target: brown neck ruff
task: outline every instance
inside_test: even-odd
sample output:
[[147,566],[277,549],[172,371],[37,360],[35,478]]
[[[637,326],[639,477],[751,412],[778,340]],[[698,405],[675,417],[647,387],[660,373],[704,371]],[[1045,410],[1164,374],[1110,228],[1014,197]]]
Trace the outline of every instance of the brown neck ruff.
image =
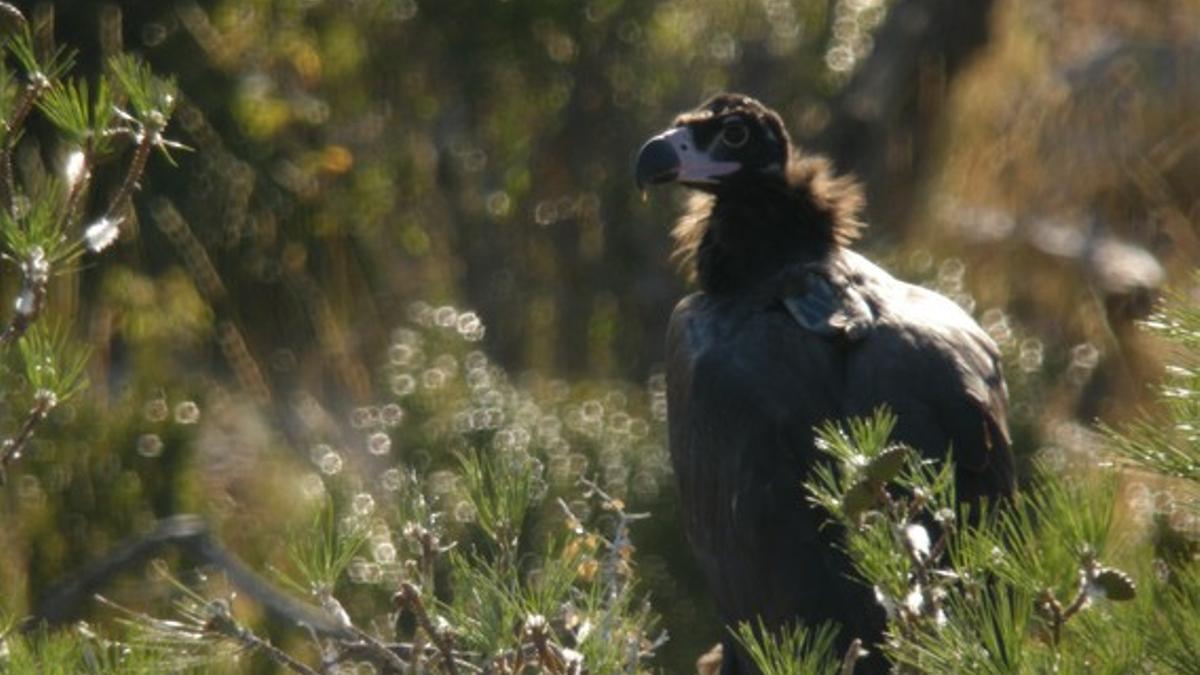
[[829,162],[824,157],[804,157],[793,151],[783,180],[746,181],[720,187],[712,193],[695,193],[689,201],[687,210],[672,231],[675,246],[672,256],[689,280],[694,280],[708,293],[731,293],[746,289],[771,276],[787,265],[820,259],[836,248],[848,245],[857,239],[864,224],[858,219],[863,203],[862,190],[852,178],[834,175]]

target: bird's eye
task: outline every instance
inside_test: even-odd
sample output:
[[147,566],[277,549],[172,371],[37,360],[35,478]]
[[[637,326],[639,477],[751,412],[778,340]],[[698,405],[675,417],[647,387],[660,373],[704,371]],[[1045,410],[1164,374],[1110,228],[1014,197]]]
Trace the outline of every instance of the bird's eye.
[[749,132],[747,128],[744,124],[734,123],[724,127],[721,138],[723,143],[727,146],[733,148],[739,148],[746,144],[749,138]]

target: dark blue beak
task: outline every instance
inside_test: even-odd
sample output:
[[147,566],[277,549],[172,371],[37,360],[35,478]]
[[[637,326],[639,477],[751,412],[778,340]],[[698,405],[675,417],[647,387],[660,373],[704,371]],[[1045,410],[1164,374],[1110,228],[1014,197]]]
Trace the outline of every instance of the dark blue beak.
[[663,139],[657,137],[647,142],[640,150],[635,165],[635,180],[639,190],[650,184],[658,184],[673,181],[678,177],[681,165],[680,157],[670,143]]

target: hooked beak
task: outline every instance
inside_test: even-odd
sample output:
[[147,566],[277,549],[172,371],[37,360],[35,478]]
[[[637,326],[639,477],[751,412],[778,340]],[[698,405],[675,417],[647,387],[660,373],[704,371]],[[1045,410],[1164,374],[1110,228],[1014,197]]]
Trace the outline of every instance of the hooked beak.
[[658,184],[676,181],[687,184],[715,184],[719,177],[735,172],[740,168],[740,164],[732,161],[715,161],[703,150],[697,148],[690,128],[682,126],[670,129],[649,140],[640,150],[635,167],[635,178],[638,188],[642,189],[649,184]]

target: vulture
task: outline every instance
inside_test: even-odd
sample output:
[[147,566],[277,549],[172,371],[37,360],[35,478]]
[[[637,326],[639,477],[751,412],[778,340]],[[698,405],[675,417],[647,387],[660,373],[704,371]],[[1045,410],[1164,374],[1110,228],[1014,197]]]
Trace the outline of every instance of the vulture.
[[[868,648],[881,640],[886,615],[839,545],[840,533],[806,497],[801,485],[822,455],[815,447],[814,427],[887,407],[898,417],[894,437],[933,459],[953,455],[959,500],[1002,500],[1014,491],[1014,470],[1006,419],[1006,393],[997,346],[960,306],[933,291],[900,281],[848,247],[860,233],[861,190],[851,178],[835,176],[828,161],[794,148],[780,116],[749,96],[722,93],[676,118],[670,127],[642,145],[634,166],[638,187],[675,182],[693,190],[687,209],[673,230],[676,257],[700,289],[677,303],[669,322],[666,345],[669,446],[686,533],[722,620],[728,626],[761,619],[767,627],[834,621],[841,626],[840,647],[859,637]],[[722,643],[722,675],[753,675],[759,671],[729,636]],[[881,672],[888,667],[877,649],[870,649],[857,672]]]

